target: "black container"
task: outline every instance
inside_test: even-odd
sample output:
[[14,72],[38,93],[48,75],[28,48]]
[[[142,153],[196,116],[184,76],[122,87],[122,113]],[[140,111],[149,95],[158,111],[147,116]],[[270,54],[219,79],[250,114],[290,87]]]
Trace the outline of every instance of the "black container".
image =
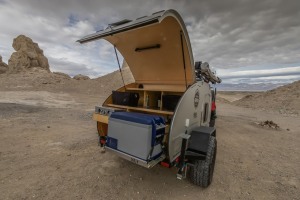
[[176,107],[181,97],[182,96],[176,95],[164,95],[162,96],[163,106],[163,110],[173,110],[171,111],[175,110]]
[[139,97],[139,93],[124,92],[114,91],[112,93],[113,104],[129,106],[136,107],[138,105]]

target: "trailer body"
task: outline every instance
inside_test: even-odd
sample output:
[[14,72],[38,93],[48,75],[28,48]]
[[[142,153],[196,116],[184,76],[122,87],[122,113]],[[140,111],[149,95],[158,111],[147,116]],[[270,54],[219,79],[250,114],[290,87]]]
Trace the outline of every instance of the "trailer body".
[[[100,39],[104,39],[111,43],[123,56],[133,75],[135,82],[125,85],[113,92],[105,101],[102,106],[97,106],[93,118],[97,123],[100,143],[108,150],[139,165],[150,168],[163,161],[169,165],[178,167],[178,177],[184,177],[189,165],[192,169],[196,160],[205,160],[208,155],[207,151],[199,151],[201,147],[196,148],[197,141],[205,138],[209,138],[203,147],[207,149],[211,138],[215,137],[215,127],[209,127],[211,116],[212,95],[210,85],[206,78],[196,77],[195,66],[189,36],[182,18],[175,10],[159,11],[151,15],[133,20],[124,20],[109,25],[106,29],[82,38],[77,42],[84,43]],[[204,132],[200,127],[207,127]],[[198,184],[204,186],[206,184]]]

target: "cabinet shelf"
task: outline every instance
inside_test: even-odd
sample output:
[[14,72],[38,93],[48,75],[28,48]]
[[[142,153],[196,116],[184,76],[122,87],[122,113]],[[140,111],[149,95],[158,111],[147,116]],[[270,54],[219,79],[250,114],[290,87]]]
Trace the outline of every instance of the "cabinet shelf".
[[167,89],[162,89],[164,90],[158,89],[153,89],[137,88],[126,88],[127,91],[148,91],[152,92],[150,91],[157,92],[179,92],[183,93],[184,92],[183,90]]
[[119,108],[129,110],[133,110],[145,112],[158,114],[169,115],[173,115],[174,113],[175,112],[162,110],[154,109],[147,108],[141,107],[134,107],[121,105],[111,104],[106,104],[106,106],[115,108]]
[[[174,115],[175,106],[174,109],[167,109],[166,102],[163,102],[163,99],[164,95],[173,95],[182,96],[184,92],[181,92],[177,90],[179,89],[169,88],[164,88],[161,90],[156,90],[156,88],[149,89],[133,87],[129,87],[122,91],[123,92],[131,92],[138,93],[139,95],[139,99],[137,105],[138,106],[130,106],[114,104],[113,101],[112,97],[111,97],[105,102],[105,106],[123,109],[127,111],[137,111],[156,114],[161,115]],[[167,102],[170,103],[177,103],[175,102]]]

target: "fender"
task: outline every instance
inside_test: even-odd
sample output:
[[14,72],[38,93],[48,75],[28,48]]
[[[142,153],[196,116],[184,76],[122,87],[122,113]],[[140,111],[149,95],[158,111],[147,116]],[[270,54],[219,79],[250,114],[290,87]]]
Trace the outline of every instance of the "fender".
[[208,127],[201,126],[194,128],[191,132],[191,136],[189,139],[186,152],[185,155],[186,158],[190,160],[197,160],[201,159],[201,160],[205,159],[206,154],[208,149],[209,141],[209,140],[211,136],[216,137],[216,128],[214,127]]

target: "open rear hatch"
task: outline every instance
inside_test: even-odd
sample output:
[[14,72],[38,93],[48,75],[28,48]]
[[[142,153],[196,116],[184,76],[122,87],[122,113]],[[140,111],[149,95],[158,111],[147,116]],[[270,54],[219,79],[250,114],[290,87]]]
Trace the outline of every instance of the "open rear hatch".
[[84,43],[103,38],[115,46],[122,55],[128,64],[137,83],[147,85],[155,85],[159,86],[166,85],[176,85],[182,88],[186,88],[188,85],[192,85],[196,80],[195,77],[193,56],[189,37],[184,22],[178,13],[174,10],[167,10],[154,13],[150,16],[142,17],[132,21],[130,20],[123,20],[119,22],[111,24],[104,30],[95,33],[82,38],[77,42]]
[[[109,116],[105,116],[105,121],[97,120],[107,129],[106,148],[116,153],[120,156],[137,164],[150,168],[166,158],[166,154],[163,139],[168,126],[165,122],[156,124],[152,126],[148,124],[147,120],[153,121],[158,116],[164,116],[173,115],[177,102],[171,109],[164,110],[165,105],[172,103],[166,103],[171,101],[164,97],[171,96],[174,102],[174,96],[179,96],[178,101],[183,93],[188,87],[196,82],[195,70],[191,45],[185,25],[179,14],[174,10],[168,10],[154,13],[150,16],[141,17],[133,21],[129,20],[123,20],[109,25],[106,29],[87,36],[82,38],[77,42],[84,43],[100,39],[104,39],[111,43],[123,56],[127,63],[133,75],[136,82],[134,87],[130,88],[130,84],[122,88],[127,92],[137,92],[141,97],[141,101],[137,101],[138,106],[122,106],[112,103],[114,98],[108,98],[104,106],[103,110],[112,109],[114,107],[122,109],[129,112],[113,112]],[[96,114],[100,119],[104,113],[100,112]],[[164,134],[158,134],[161,130]],[[143,115],[138,112],[147,113]],[[142,83],[142,88],[138,87]],[[141,121],[144,117],[146,121]]]

